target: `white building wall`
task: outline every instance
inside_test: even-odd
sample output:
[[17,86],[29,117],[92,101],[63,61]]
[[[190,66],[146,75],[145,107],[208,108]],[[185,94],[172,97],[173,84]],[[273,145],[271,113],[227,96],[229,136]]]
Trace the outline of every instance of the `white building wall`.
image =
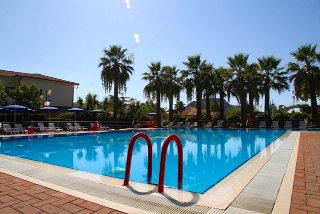
[[25,84],[31,85],[34,84],[42,90],[42,94],[45,100],[46,96],[46,92],[49,90],[53,91],[52,92],[51,97],[50,95],[51,102],[50,106],[57,106],[72,107],[73,104],[74,88],[72,84],[69,84],[60,82],[37,79],[33,79],[24,77],[20,80],[20,85]]

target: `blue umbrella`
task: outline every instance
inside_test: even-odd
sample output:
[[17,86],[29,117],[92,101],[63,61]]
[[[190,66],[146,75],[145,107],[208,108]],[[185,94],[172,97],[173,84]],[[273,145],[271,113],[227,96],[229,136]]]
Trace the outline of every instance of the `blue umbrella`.
[[19,111],[27,111],[27,107],[19,105],[9,105],[2,108],[2,109],[6,111],[13,111],[14,113],[14,124],[16,120],[16,112]]
[[75,123],[76,121],[76,116],[77,112],[83,112],[84,110],[80,108],[71,108],[66,110],[70,112],[75,112]]
[[50,120],[50,112],[53,111],[58,111],[59,109],[55,107],[49,106],[47,107],[43,107],[38,110],[43,111],[49,112],[49,122]]

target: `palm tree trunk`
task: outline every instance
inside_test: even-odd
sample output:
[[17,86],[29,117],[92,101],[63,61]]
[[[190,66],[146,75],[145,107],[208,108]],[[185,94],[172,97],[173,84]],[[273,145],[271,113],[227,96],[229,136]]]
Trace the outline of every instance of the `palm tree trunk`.
[[249,123],[246,125],[249,127],[253,127],[254,125],[254,118],[255,120],[254,111],[254,97],[252,93],[249,93]]
[[317,102],[315,90],[315,84],[314,79],[312,74],[309,79],[309,91],[311,103],[311,115],[312,119],[314,119],[318,118]]
[[199,121],[201,120],[201,116],[202,106],[201,108],[202,95],[201,91],[199,87],[197,87],[196,90],[196,97],[197,113],[196,120]]
[[118,99],[119,89],[119,85],[118,78],[114,83],[114,96],[113,111],[113,118],[115,125],[115,129],[118,129],[118,101],[119,97]]
[[265,107],[264,111],[265,115],[265,119],[269,119],[271,118],[270,107],[270,88],[266,85],[270,85],[269,84],[267,81],[264,87],[265,101]]
[[224,91],[222,90],[221,89],[219,95],[220,93],[220,119],[223,120],[224,120]]
[[246,93],[242,93],[240,96],[241,113],[241,127],[245,128],[246,126],[247,109],[246,106],[247,102],[246,101]]
[[205,96],[206,102],[206,119],[207,121],[211,121],[210,106],[210,96],[208,94]]
[[168,100],[169,100],[169,121],[173,121],[173,96],[170,96]]
[[161,92],[159,89],[157,92],[157,99],[156,97],[157,101],[156,107],[157,115],[157,122],[159,126],[161,123]]

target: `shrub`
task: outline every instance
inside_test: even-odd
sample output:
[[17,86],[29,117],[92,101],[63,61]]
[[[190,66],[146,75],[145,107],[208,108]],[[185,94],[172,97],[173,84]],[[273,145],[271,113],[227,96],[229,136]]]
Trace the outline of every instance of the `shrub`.
[[291,118],[286,114],[277,112],[278,113],[274,113],[272,116],[272,120],[287,120]]
[[257,120],[261,120],[265,119],[265,116],[263,112],[259,112],[261,113],[257,113],[255,117],[256,117]]
[[290,116],[291,119],[302,119],[309,118],[309,115],[307,113],[303,112],[294,112],[296,113],[292,113]]
[[226,118],[227,120],[232,121],[236,121],[240,120],[240,116],[237,114],[229,114]]

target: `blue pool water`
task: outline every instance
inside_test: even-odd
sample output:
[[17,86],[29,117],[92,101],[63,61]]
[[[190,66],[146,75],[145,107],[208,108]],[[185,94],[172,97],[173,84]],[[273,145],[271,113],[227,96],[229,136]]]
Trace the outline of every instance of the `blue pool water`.
[[[150,136],[153,146],[153,166],[151,183],[157,184],[158,180],[161,146],[165,138],[171,134],[175,134],[179,136],[183,145],[183,190],[199,193],[204,192],[244,163],[280,136],[284,134],[285,130],[267,130],[263,129],[255,130],[217,130],[201,129],[191,130],[154,130],[145,132]],[[128,144],[132,136],[138,132],[113,132],[98,134],[89,134],[44,136],[22,137],[0,138],[0,153],[70,168],[98,174],[120,178],[124,178],[124,171],[126,160]],[[132,160],[130,180],[147,183],[147,146],[143,139],[138,139],[135,145]],[[173,188],[177,188],[177,151],[175,143],[171,143],[168,148],[165,175],[165,185]]]

